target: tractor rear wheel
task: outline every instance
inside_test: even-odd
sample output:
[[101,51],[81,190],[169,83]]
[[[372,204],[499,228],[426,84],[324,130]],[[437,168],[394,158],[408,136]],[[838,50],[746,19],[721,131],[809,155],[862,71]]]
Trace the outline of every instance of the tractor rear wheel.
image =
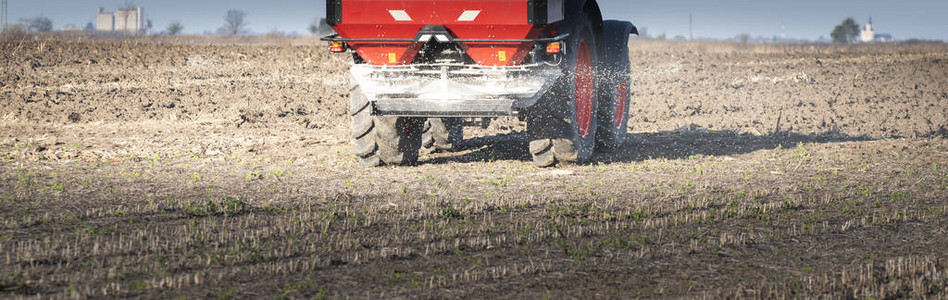
[[371,167],[387,165],[411,165],[417,163],[419,150],[421,145],[421,130],[424,122],[423,118],[381,116],[371,116],[372,106],[366,99],[360,88],[352,88],[350,95],[350,114],[352,118],[352,134],[355,145],[355,153],[362,165]]
[[631,94],[630,62],[628,45],[617,41],[627,41],[628,32],[624,24],[613,24],[606,22],[604,30],[606,43],[611,43],[607,48],[607,57],[603,67],[603,76],[598,117],[600,126],[597,132],[597,142],[599,149],[612,152],[618,150],[624,143],[627,135]]
[[544,97],[535,109],[527,115],[527,130],[530,137],[529,149],[535,165],[542,167],[549,167],[561,163],[583,163],[589,160],[594,152],[598,125],[598,96],[599,80],[596,75],[599,64],[599,54],[598,47],[591,23],[588,18],[583,18],[566,44],[565,74],[554,87]]
[[441,151],[450,151],[456,148],[458,143],[463,139],[463,127],[459,118],[428,118],[424,124],[422,136],[422,153],[429,154]]

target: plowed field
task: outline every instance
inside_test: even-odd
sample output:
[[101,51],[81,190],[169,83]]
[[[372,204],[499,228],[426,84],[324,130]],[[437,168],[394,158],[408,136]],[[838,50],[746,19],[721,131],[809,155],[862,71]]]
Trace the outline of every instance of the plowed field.
[[348,109],[348,57],[331,55],[314,39],[107,39],[69,36],[0,38],[0,295],[47,298],[100,297],[476,298],[787,297],[948,297],[948,60],[948,45],[932,44],[838,46],[822,45],[746,45],[729,43],[632,41],[633,97],[628,143],[618,153],[597,155],[590,164],[541,169],[531,164],[523,124],[515,119],[499,119],[486,128],[469,128],[458,151],[423,156],[419,166],[366,169],[350,154]]

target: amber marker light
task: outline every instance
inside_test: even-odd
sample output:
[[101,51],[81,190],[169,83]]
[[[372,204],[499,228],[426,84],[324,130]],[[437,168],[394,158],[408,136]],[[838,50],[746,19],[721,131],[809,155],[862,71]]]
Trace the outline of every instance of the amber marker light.
[[334,41],[330,43],[330,52],[335,53],[340,53],[345,51],[345,46],[343,42],[338,41]]
[[546,48],[546,52],[552,54],[556,54],[561,53],[561,42],[555,42],[548,44]]

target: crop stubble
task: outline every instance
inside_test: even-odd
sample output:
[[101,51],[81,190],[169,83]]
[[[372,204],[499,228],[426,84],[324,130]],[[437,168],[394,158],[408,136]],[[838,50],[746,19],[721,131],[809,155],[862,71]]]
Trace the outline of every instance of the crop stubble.
[[76,37],[47,37],[1,42],[0,118],[0,293],[19,296],[235,296],[476,297],[508,295],[593,297],[746,296],[945,297],[948,292],[948,223],[948,144],[944,139],[948,116],[948,54],[944,45],[788,46],[633,41],[634,82],[630,140],[619,153],[599,155],[588,165],[539,170],[530,164],[521,123],[503,118],[486,129],[471,129],[459,152],[422,157],[421,166],[372,169],[358,168],[348,146],[346,57],[331,56],[314,40],[80,40]]

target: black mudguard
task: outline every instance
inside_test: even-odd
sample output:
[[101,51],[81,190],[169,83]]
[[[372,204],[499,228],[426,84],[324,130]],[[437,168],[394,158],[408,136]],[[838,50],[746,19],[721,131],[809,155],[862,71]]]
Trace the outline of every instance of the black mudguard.
[[627,47],[630,38],[630,34],[638,34],[637,28],[631,22],[615,20],[607,20],[603,22],[603,33],[604,45],[606,49],[606,55],[607,61],[611,61],[611,55],[615,55],[626,51],[617,51],[620,49],[612,49],[615,47]]

